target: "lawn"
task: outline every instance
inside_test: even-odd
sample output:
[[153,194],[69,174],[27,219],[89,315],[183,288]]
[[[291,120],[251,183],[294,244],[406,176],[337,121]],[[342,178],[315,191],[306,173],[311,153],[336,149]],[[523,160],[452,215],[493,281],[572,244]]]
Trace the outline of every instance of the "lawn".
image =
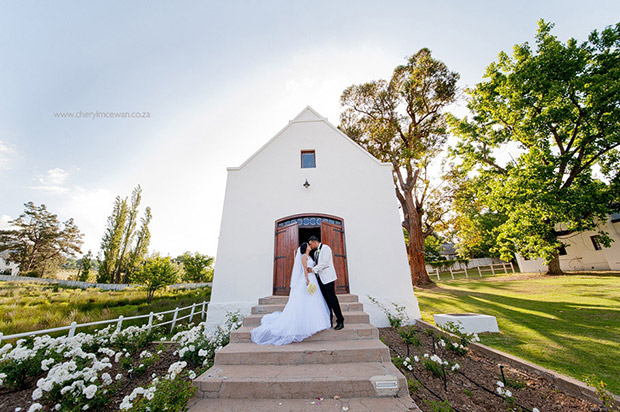
[[509,353],[545,367],[581,380],[591,374],[606,382],[610,391],[620,395],[620,274],[576,274],[557,277],[529,274],[507,275],[484,279],[460,280],[442,282],[430,289],[416,289],[423,320],[434,323],[432,315],[437,313],[473,312],[496,316],[501,334],[482,334],[481,343]]
[[[0,282],[0,330],[4,335],[69,325],[74,321],[79,323],[118,318],[121,314],[125,317],[164,311],[205,301],[209,301],[211,289],[178,290],[174,289],[156,294],[152,302],[148,303],[145,291],[132,289],[121,291],[105,291],[93,288],[84,290],[79,288],[68,288],[53,284],[27,284],[20,282]],[[127,322],[122,324],[131,326],[132,322]]]

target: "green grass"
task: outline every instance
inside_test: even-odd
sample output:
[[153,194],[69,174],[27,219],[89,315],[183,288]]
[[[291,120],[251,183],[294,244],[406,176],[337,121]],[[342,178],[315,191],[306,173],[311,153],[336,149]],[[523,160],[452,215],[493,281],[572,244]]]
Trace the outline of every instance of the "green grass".
[[[171,290],[156,294],[152,302],[148,303],[145,291],[132,289],[121,291],[105,291],[93,288],[88,289],[66,288],[58,285],[36,284],[38,283],[26,284],[19,282],[0,282],[0,331],[5,335],[69,325],[74,321],[81,323],[118,318],[121,314],[125,317],[164,311],[209,300],[211,289],[207,288],[188,290]],[[144,320],[123,322],[123,325],[142,324]],[[88,330],[79,327],[78,332]],[[188,315],[187,310],[179,315]],[[171,319],[170,314],[164,320]]]
[[416,289],[423,320],[434,323],[432,315],[436,313],[474,312],[496,316],[501,334],[481,334],[481,343],[512,354],[545,367],[581,380],[587,375],[594,375],[606,382],[610,391],[620,395],[620,274],[611,274],[580,274],[552,277],[543,275],[521,274],[482,279],[459,280],[442,282],[432,289]]

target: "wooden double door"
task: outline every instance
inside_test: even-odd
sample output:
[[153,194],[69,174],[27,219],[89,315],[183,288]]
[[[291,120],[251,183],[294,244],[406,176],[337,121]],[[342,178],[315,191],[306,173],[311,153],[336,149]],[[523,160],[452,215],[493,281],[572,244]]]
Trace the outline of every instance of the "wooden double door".
[[337,274],[336,286],[336,294],[342,294],[349,293],[349,289],[344,232],[344,224],[342,219],[326,215],[301,215],[284,218],[276,222],[275,239],[274,272],[274,278],[273,295],[289,295],[290,289],[290,279],[296,251],[300,244],[306,241],[310,234],[317,236],[323,244],[328,245],[332,250],[335,269]]

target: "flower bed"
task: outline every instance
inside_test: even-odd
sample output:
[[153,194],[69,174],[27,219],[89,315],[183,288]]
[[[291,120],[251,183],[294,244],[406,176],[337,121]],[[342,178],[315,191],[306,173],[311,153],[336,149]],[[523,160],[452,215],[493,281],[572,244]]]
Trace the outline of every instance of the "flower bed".
[[26,412],[59,410],[64,411],[129,411],[184,410],[187,401],[193,394],[194,388],[191,382],[194,377],[211,366],[216,352],[228,342],[231,330],[238,328],[241,320],[237,314],[232,314],[225,325],[213,330],[207,330],[204,322],[178,333],[171,339],[172,343],[157,343],[163,336],[159,331],[149,330],[146,325],[141,327],[132,326],[117,332],[112,326],[91,334],[80,333],[73,337],[64,337],[53,338],[46,336],[18,340],[15,345],[7,344],[0,348],[0,410]]
[[380,329],[380,337],[390,348],[393,363],[401,370],[408,380],[411,396],[423,412],[447,411],[467,412],[488,411],[539,411],[544,412],[557,411],[567,412],[602,411],[597,404],[563,394],[541,377],[518,369],[498,364],[495,360],[470,352],[467,347],[469,341],[477,339],[474,335],[463,335],[459,338],[430,329],[422,329],[418,327],[405,326]]

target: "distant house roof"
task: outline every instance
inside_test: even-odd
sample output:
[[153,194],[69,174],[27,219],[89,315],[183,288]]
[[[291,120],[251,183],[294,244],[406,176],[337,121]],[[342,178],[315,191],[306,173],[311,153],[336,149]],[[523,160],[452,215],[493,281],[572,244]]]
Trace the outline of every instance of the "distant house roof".
[[442,244],[442,249],[443,249],[441,254],[444,255],[457,255],[457,252],[454,244],[452,243],[446,243]]

